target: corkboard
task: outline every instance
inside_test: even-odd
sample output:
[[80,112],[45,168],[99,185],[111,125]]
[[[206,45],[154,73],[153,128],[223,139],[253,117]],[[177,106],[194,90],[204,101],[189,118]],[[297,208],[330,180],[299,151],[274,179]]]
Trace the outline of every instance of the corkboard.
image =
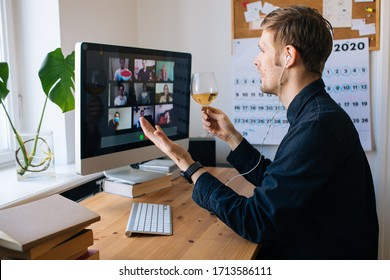
[[[359,36],[359,31],[355,30],[351,30],[351,28],[334,28],[334,39],[346,39],[353,38],[368,37],[369,39],[370,50],[379,50],[380,42],[379,34],[380,32],[380,0],[374,0],[374,2],[356,2],[352,0],[352,19],[366,19],[366,24],[375,23],[376,27],[376,34],[364,36]],[[257,2],[259,0],[232,0],[232,27],[233,39],[247,38],[260,37],[261,31],[257,29],[254,30],[250,29],[250,24],[245,21],[244,13],[247,9],[246,8],[247,3]],[[309,6],[318,10],[322,15],[323,9],[323,0],[314,0],[310,1],[306,0],[297,1],[293,0],[271,0],[269,1],[260,1],[264,4],[266,2],[276,6],[283,7],[294,5],[302,5]]]

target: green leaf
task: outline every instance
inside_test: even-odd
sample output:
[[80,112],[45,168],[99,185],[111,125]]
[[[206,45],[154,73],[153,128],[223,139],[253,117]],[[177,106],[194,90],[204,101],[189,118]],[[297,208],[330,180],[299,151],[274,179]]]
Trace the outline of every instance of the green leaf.
[[48,53],[42,64],[38,74],[44,91],[51,101],[59,106],[63,112],[74,110],[75,104],[75,100],[73,95],[74,89],[74,72],[75,64],[74,51],[65,58],[60,48]]
[[4,100],[7,96],[9,92],[8,87],[7,89],[7,84],[9,76],[9,68],[7,63],[5,62],[0,62],[0,98]]

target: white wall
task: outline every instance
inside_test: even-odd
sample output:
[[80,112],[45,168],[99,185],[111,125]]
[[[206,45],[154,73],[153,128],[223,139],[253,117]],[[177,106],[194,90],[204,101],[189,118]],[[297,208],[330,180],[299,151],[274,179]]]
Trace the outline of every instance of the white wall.
[[61,45],[65,52],[69,52],[74,49],[75,42],[95,42],[119,45],[132,45],[137,44],[138,40],[137,9],[137,0],[50,0],[52,1],[59,2],[60,12],[59,16],[60,24]]
[[[13,0],[16,7],[17,35],[18,68],[25,79],[18,88],[23,95],[25,114],[29,118],[24,120],[25,126],[30,126],[30,120],[35,120],[42,101],[37,101],[39,95],[43,95],[38,80],[32,77],[36,73],[45,54],[56,47],[61,45],[65,53],[70,52],[76,41],[90,41],[183,51],[192,53],[193,59],[192,72],[215,71],[220,89],[220,95],[213,105],[222,109],[228,114],[232,113],[232,100],[231,13],[231,0],[166,0],[162,1],[148,0]],[[372,168],[376,189],[379,216],[381,225],[380,247],[380,258],[390,259],[390,210],[388,205],[390,201],[390,124],[388,112],[390,108],[389,71],[389,37],[390,25],[388,17],[390,10],[390,1],[381,1],[381,46],[379,51],[370,52],[371,70],[373,134],[374,151],[367,153]],[[61,156],[64,162],[72,159],[73,146],[72,115],[66,115],[67,120],[54,108],[49,118],[58,121],[52,122],[52,126],[59,130],[63,146],[68,147]],[[191,123],[190,136],[197,136],[203,133],[200,122],[200,107],[195,103],[191,103]],[[217,163],[225,163],[225,158],[229,151],[225,144],[217,139]],[[263,152],[272,159],[277,147],[266,146]]]
[[[136,9],[137,5],[137,1],[133,0],[92,0],[51,0],[59,3],[59,15],[57,14],[57,21],[59,16],[60,26],[59,32],[61,37],[61,47],[65,53],[70,53],[74,48],[76,42],[95,42],[118,45],[136,45],[138,40],[137,13]],[[65,114],[65,119],[66,132],[65,139],[68,147],[67,154],[60,161],[70,163],[74,162],[74,157],[75,153],[74,142],[75,135],[74,128],[75,117],[73,112]]]
[[[88,40],[107,43],[129,45],[137,43],[137,32],[136,1],[118,0],[107,1],[103,0],[85,1],[69,0],[11,0],[14,14],[15,47],[18,76],[24,78],[18,78],[18,92],[22,97],[18,104],[23,108],[20,130],[36,130],[42,110],[45,96],[38,77],[39,68],[47,53],[61,46],[64,54],[68,55],[74,48],[75,42]],[[54,103],[48,102],[42,129],[49,129],[53,130],[56,160],[57,163],[69,163],[74,162],[74,112],[63,113]]]

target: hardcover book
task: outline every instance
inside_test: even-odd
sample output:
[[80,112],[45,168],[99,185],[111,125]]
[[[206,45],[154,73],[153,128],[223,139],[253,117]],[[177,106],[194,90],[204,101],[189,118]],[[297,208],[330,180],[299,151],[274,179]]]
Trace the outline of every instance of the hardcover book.
[[22,252],[70,232],[84,228],[91,224],[100,220],[100,215],[81,205],[58,194],[21,205],[1,210],[0,211],[0,247]]
[[93,233],[91,229],[84,229],[72,237],[56,246],[47,252],[37,257],[36,259],[43,260],[57,260],[74,259],[78,257],[88,251],[88,247],[93,245],[94,241],[93,237]]
[[172,179],[171,174],[168,173],[161,177],[156,178],[151,180],[136,184],[132,184],[126,183],[122,181],[118,181],[107,179],[103,180],[103,189],[105,192],[119,195],[132,198],[140,196],[159,190],[172,186],[171,179]]
[[43,254],[49,251],[54,247],[60,244],[66,240],[70,238],[85,228],[78,228],[78,229],[67,232],[54,238],[48,240],[37,245],[22,252],[9,249],[0,246],[0,258],[23,259],[36,259]]
[[153,171],[158,171],[162,172],[171,173],[176,169],[179,167],[173,162],[175,161],[168,159],[155,159],[143,163],[139,165],[139,168],[142,170]]

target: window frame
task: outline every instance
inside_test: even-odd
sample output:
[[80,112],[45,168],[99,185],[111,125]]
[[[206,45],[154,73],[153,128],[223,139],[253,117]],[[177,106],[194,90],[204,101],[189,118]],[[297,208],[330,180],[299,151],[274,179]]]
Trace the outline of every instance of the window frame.
[[[15,50],[15,39],[13,36],[13,27],[12,0],[0,0],[0,61],[5,61],[8,63],[10,70],[8,83],[7,85],[10,90],[10,92],[3,103],[4,103],[15,127],[19,127],[20,123],[20,115],[21,111],[17,106],[17,101],[15,97],[17,92],[16,81],[12,73],[15,73],[16,67],[16,62],[14,53],[9,50]],[[1,118],[0,125],[5,127],[6,137],[2,136],[2,140],[4,140],[3,146],[7,148],[4,149],[0,149],[0,168],[12,164],[14,161],[14,152],[15,142],[12,129],[4,113],[4,118]],[[0,109],[4,112],[3,108]]]

